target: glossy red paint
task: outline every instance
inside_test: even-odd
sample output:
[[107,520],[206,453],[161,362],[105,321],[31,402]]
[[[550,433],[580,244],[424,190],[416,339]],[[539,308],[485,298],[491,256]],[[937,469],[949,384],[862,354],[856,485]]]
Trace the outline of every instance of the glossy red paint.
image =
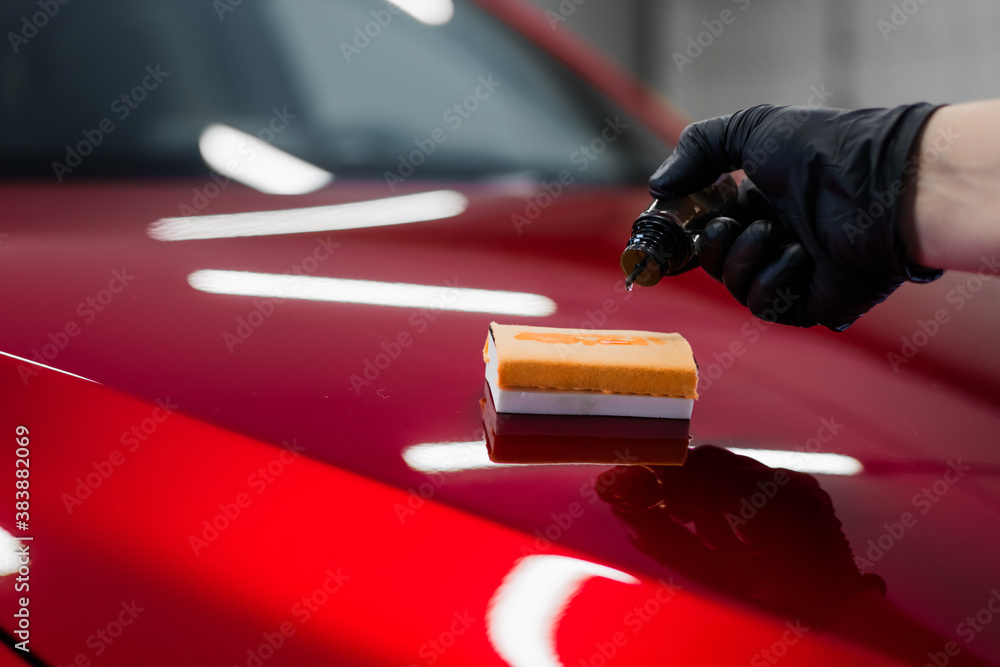
[[[62,555],[59,574],[39,576],[42,596],[80,595],[51,618],[68,645],[40,630],[38,645],[60,646],[54,657],[69,661],[103,617],[138,590],[166,598],[157,626],[193,604],[208,610],[187,629],[209,657],[235,661],[260,634],[278,626],[296,600],[323,583],[325,568],[339,564],[374,578],[329,615],[344,632],[309,628],[308,651],[335,652],[367,662],[410,660],[453,610],[473,605],[463,597],[429,614],[426,600],[442,600],[441,582],[460,576],[463,590],[477,590],[479,610],[525,544],[540,545],[550,539],[654,580],[665,572],[633,549],[615,519],[587,490],[602,467],[505,468],[429,476],[407,468],[399,454],[419,442],[473,441],[480,436],[481,350],[490,314],[427,312],[371,306],[287,300],[230,353],[222,336],[255,309],[253,298],[198,293],[185,282],[189,272],[207,268],[286,272],[316,247],[316,235],[168,242],[149,239],[145,228],[184,197],[190,186],[96,186],[52,189],[19,215],[50,219],[63,232],[56,236],[44,225],[14,227],[3,243],[5,279],[28,287],[4,294],[6,310],[20,312],[19,325],[3,331],[4,348],[23,357],[60,348],[48,363],[151,400],[169,401],[178,414],[72,516],[60,501],[42,504],[39,545]],[[794,450],[822,436],[822,450],[850,455],[896,474],[824,480],[859,552],[894,512],[872,511],[931,484],[949,457],[972,462],[977,471],[931,515],[951,526],[964,525],[965,574],[934,599],[962,602],[940,611],[948,619],[981,596],[997,545],[973,525],[990,518],[995,497],[987,472],[999,463],[990,436],[1000,425],[992,400],[962,395],[885,371],[881,359],[822,333],[760,326],[713,294],[718,289],[696,273],[632,294],[620,289],[612,226],[644,198],[640,191],[569,192],[530,229],[518,236],[505,215],[523,200],[495,192],[472,192],[468,213],[451,220],[323,235],[340,246],[318,272],[329,276],[533,291],[555,298],[560,312],[539,320],[559,327],[598,324],[624,328],[657,327],[682,331],[693,342],[704,376],[691,427],[695,442]],[[99,408],[111,392],[69,378],[24,374],[7,361],[7,419],[27,420],[44,443],[37,478],[49,499],[59,498],[122,445],[123,432],[151,415],[152,405],[115,397],[110,413]],[[269,494],[197,559],[187,539],[249,488],[248,478],[282,451],[236,434],[274,443],[295,441],[306,450]],[[928,599],[927,581],[912,565],[934,555],[914,541],[901,543],[877,568],[903,600]],[[356,391],[350,379],[403,330],[415,341],[377,379]],[[106,287],[115,270],[132,277],[119,295],[88,320],[86,300]],[[262,197],[235,185],[219,202],[220,210],[261,209]],[[524,531],[521,535],[437,505],[438,500]],[[427,506],[404,524],[390,509],[396,502],[422,504]],[[207,621],[228,608],[247,614],[220,629]],[[710,603],[729,628],[744,612]],[[310,206],[339,196],[332,190],[296,200]],[[770,636],[763,630],[749,632],[742,650]],[[558,517],[577,506],[572,526],[560,527]],[[204,427],[179,415],[197,416],[223,428]],[[75,336],[61,337],[70,321],[80,326]],[[78,231],[64,229],[71,218],[84,218]],[[953,418],[947,423],[928,411],[930,405]],[[94,613],[80,614],[84,600],[94,600]],[[388,626],[399,642],[383,647]],[[465,240],[477,229],[478,246]]]
[[[30,610],[26,647],[52,664],[163,665],[188,664],[505,664],[490,637],[490,604],[516,564],[529,558],[582,557],[557,545],[536,556],[531,537],[430,500],[414,507],[410,493],[316,461],[296,438],[277,448],[186,417],[168,397],[148,404],[92,382],[4,356],[0,357],[0,393],[6,406],[0,428],[11,445],[3,449],[3,468],[13,471],[17,436],[29,461],[30,515],[27,527],[2,524],[27,547],[27,569],[9,577],[0,594],[8,621],[20,607]],[[673,664],[727,664],[747,660],[786,630],[780,622],[703,599],[672,580],[599,581],[586,578],[550,631],[563,665],[615,657],[613,664],[642,664],[668,656]],[[891,664],[819,636],[797,637],[788,664]],[[25,585],[15,592],[14,577]]]
[[[429,474],[407,467],[400,454],[417,443],[476,442],[481,438],[482,346],[492,315],[293,300],[266,309],[253,298],[196,292],[186,280],[195,270],[214,269],[290,274],[325,243],[337,246],[313,273],[318,276],[531,292],[553,298],[559,309],[539,325],[678,330],[692,342],[704,376],[691,427],[694,444],[839,453],[862,461],[864,475],[821,477],[853,546],[889,584],[889,596],[914,617],[948,637],[989,598],[996,571],[1000,457],[1000,354],[980,341],[996,339],[997,285],[988,281],[959,309],[949,295],[969,278],[956,274],[933,286],[908,286],[845,334],[784,329],[752,319],[699,270],[628,294],[617,263],[632,220],[649,202],[643,187],[571,187],[526,226],[512,219],[539,191],[516,185],[475,186],[411,181],[405,193],[455,187],[469,197],[469,210],[454,218],[376,229],[198,241],[156,242],[146,231],[158,219],[175,216],[205,179],[4,183],[5,219],[0,247],[0,306],[0,350],[93,378],[103,387],[0,358],[3,434],[22,422],[32,429],[33,501],[35,648],[58,665],[82,655],[98,664],[247,664],[286,621],[295,631],[265,664],[502,664],[484,629],[489,601],[522,554],[570,555],[626,570],[641,584],[590,578],[571,603],[555,638],[563,665],[598,664],[610,641],[621,664],[746,664],[786,633],[785,621],[690,584],[621,647],[614,633],[632,631],[626,615],[657,596],[659,580],[672,574],[634,548],[620,522],[593,492],[604,466],[504,467]],[[684,119],[657,110],[639,87],[519,2],[480,2],[537,40],[672,140]],[[385,185],[344,181],[310,195],[274,198],[233,183],[213,199],[205,214],[291,209],[384,197]],[[882,664],[865,652],[818,634],[805,636],[780,664]],[[99,657],[88,639],[117,619],[133,599],[144,610]],[[951,318],[900,367],[889,358],[943,307]],[[243,492],[250,500],[226,530],[196,553],[190,539],[239,501]],[[319,591],[340,567],[350,578],[303,624],[294,606]],[[117,449],[123,461],[79,507],[64,501],[82,479],[101,472]],[[466,610],[478,620],[443,654],[430,647]],[[979,631],[963,648],[1000,657],[1000,624]],[[364,371],[403,334],[412,340],[371,380]],[[920,520],[901,540],[885,533],[907,510]],[[971,471],[937,493],[950,462],[962,461]],[[257,471],[276,461],[284,465],[270,483]],[[137,446],[126,436],[134,425],[148,438]],[[0,582],[4,608],[13,608],[13,591]],[[306,449],[289,462],[283,441]],[[157,399],[174,413],[157,423]],[[260,326],[239,328],[256,311]]]

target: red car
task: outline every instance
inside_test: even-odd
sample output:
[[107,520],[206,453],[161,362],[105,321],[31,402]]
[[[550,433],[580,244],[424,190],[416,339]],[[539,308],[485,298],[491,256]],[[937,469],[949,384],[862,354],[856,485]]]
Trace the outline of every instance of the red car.
[[[699,270],[627,292],[618,260],[635,217],[650,203],[645,182],[687,120],[570,35],[567,18],[578,0],[546,13],[512,0],[205,2],[8,2],[0,12],[9,47],[1,54],[3,221],[0,225],[0,385],[6,503],[0,595],[5,665],[566,665],[974,665],[1000,658],[999,487],[1000,378],[995,257],[977,274],[950,274],[931,286],[907,286],[845,333],[787,328],[754,319]],[[484,428],[484,342],[490,322],[681,332],[693,346],[701,374],[685,466],[503,465],[489,461]]]

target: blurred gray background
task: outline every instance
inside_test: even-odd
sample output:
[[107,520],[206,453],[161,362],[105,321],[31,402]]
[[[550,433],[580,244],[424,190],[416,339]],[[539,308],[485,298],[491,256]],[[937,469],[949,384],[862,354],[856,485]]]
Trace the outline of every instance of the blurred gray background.
[[644,79],[695,119],[724,114],[758,103],[806,104],[814,90],[830,94],[824,106],[849,108],[892,105],[915,101],[959,102],[1000,96],[1000,3],[990,0],[534,0],[539,6],[566,20],[551,20],[557,30],[572,29]]

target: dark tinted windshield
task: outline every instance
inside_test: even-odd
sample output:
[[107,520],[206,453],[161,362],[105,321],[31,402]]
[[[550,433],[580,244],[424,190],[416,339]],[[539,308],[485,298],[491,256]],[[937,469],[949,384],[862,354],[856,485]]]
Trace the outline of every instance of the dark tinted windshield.
[[[415,5],[432,8],[431,15],[413,15],[381,0],[279,0],[265,3],[193,0],[115,0],[58,4],[45,11],[36,1],[5,3],[0,13],[7,43],[0,55],[0,81],[5,132],[0,140],[3,173],[71,178],[98,173],[204,173],[208,168],[199,154],[198,139],[209,125],[224,124],[257,137],[341,177],[387,178],[387,174],[408,175],[409,167],[419,167],[420,178],[548,178],[569,167],[586,181],[643,181],[667,149],[606,100],[512,31],[474,6],[442,0]],[[592,159],[584,149],[603,135],[615,140],[600,142],[600,159]]]

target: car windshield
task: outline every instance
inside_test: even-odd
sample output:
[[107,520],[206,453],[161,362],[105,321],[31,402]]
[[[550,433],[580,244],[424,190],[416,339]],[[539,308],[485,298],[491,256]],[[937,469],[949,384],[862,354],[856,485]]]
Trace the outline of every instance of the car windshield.
[[[4,175],[73,178],[90,175],[163,174],[204,174],[209,169],[198,150],[205,128],[221,125],[242,131],[341,177],[392,180],[392,175],[442,179],[551,178],[568,167],[587,182],[642,182],[666,153],[666,147],[614,105],[528,41],[472,4],[447,0],[387,3],[381,0],[276,0],[262,4],[229,0],[112,0],[84,5],[11,1],[1,9],[8,45],[0,56],[1,113],[9,129],[0,139],[0,161]],[[614,141],[598,141],[600,160],[583,150],[603,135]]]

